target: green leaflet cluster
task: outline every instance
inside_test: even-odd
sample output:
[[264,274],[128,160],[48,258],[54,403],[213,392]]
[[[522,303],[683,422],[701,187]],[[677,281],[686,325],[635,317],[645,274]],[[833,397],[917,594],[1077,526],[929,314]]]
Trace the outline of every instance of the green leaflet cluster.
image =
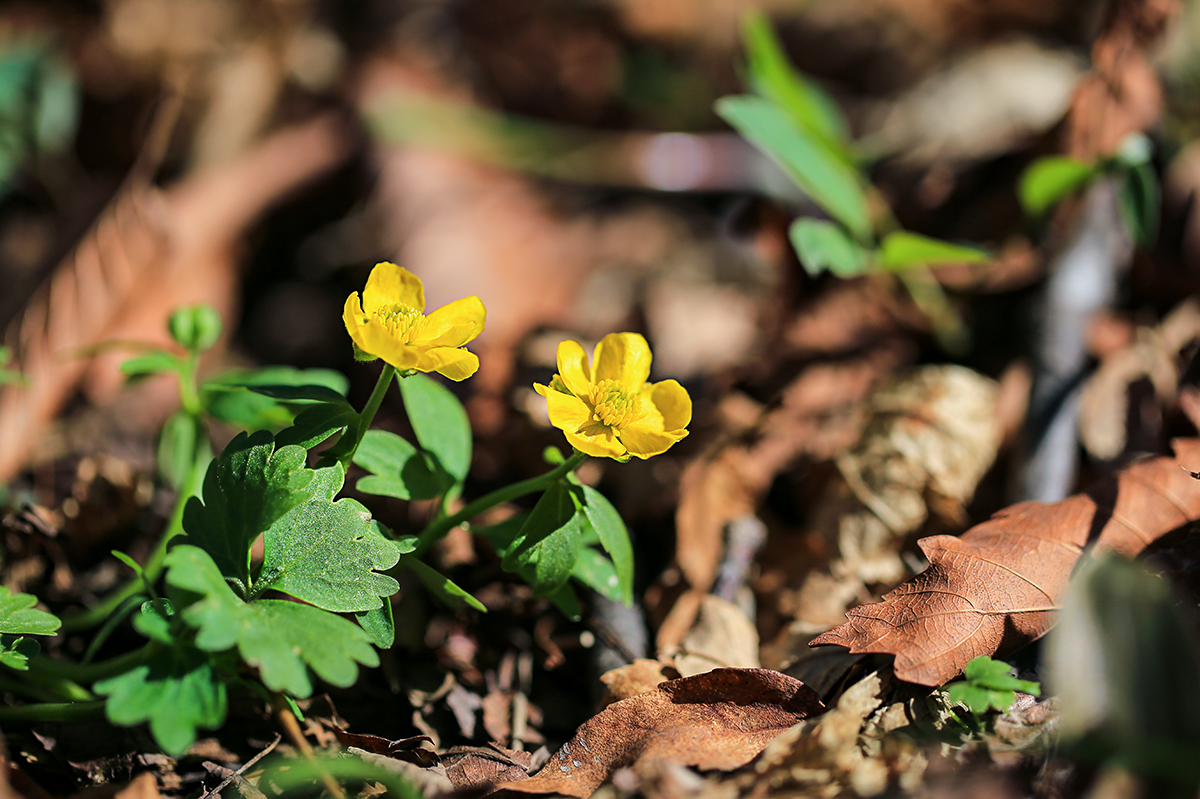
[[861,167],[857,144],[851,140],[846,120],[832,99],[817,83],[791,65],[765,14],[750,14],[743,29],[747,81],[753,94],[721,97],[715,111],[753,145],[776,163],[798,188],[829,217],[802,216],[790,228],[790,240],[807,272],[814,275],[828,271],[841,278],[855,277],[873,269],[898,272],[943,264],[981,262],[991,257],[985,251],[897,229],[893,219],[874,219],[873,206],[882,207]]
[[[267,689],[306,698],[313,690],[310,671],[333,685],[348,686],[356,680],[359,665],[376,666],[379,659],[371,644],[390,646],[393,633],[388,598],[399,589],[397,581],[382,572],[396,565],[402,553],[414,547],[385,538],[363,505],[349,498],[334,500],[344,481],[344,469],[339,463],[313,470],[306,466],[306,449],[293,443],[279,448],[269,431],[238,435],[209,466],[201,496],[190,499],[184,513],[185,543],[176,545],[165,558],[167,599],[145,603],[134,627],[153,642],[146,664],[96,685],[97,691],[108,696],[106,709],[111,722],[128,725],[148,721],[157,740],[170,752],[181,752],[194,740],[196,727],[219,727],[225,716],[225,677],[233,676],[237,659],[255,668]],[[266,554],[261,564],[252,568],[251,547],[261,534]],[[263,598],[269,590],[300,600]],[[361,626],[335,614],[358,613]]]
[[0,586],[0,664],[19,671],[29,670],[28,660],[40,652],[40,646],[36,640],[25,636],[36,635],[48,636],[55,634],[62,622],[50,613],[34,608],[37,598],[29,594],[13,593],[6,587]]

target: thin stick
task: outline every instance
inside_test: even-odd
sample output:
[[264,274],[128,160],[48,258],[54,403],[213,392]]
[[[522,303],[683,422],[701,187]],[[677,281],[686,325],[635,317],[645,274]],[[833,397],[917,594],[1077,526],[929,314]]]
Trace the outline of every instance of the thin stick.
[[202,795],[199,799],[211,799],[219,795],[221,791],[227,787],[240,777],[264,757],[276,748],[282,739],[281,734],[277,733],[274,741],[231,774],[221,783],[213,789]]
[[336,799],[347,799],[343,790],[327,771],[320,767],[312,747],[305,737],[296,718],[281,695],[276,695],[275,704],[280,723],[290,740],[300,752],[302,756],[320,771],[322,782],[329,793]]

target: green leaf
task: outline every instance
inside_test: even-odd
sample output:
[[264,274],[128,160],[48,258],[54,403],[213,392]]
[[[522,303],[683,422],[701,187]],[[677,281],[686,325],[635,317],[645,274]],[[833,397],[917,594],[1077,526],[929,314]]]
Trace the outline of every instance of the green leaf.
[[1079,189],[1098,175],[1098,167],[1071,157],[1054,155],[1041,158],[1029,166],[1021,176],[1018,191],[1021,204],[1029,216],[1040,217],[1068,195]]
[[579,525],[567,525],[546,536],[534,549],[534,596],[544,597],[555,593],[568,581],[583,548]]
[[151,374],[170,373],[178,373],[183,367],[183,362],[181,358],[169,352],[158,350],[152,350],[132,357],[121,363],[120,370],[123,374],[131,376]]
[[378,657],[371,645],[371,635],[355,624],[328,611],[291,601],[261,600],[248,603],[236,596],[209,555],[197,547],[182,545],[174,548],[166,557],[167,585],[178,590],[173,598],[186,623],[197,628],[196,646],[207,651],[220,652],[236,646],[243,661],[259,670],[262,681],[269,690],[282,690],[302,699],[313,691],[308,668],[327,682],[340,687],[348,687],[356,681],[359,665],[378,666]]
[[582,490],[583,496],[583,510],[590,525],[597,535],[604,549],[612,559],[618,581],[618,596],[609,596],[614,600],[623,602],[627,605],[631,605],[633,600],[633,550],[628,531],[620,515],[603,494],[589,486],[584,486]]
[[829,152],[813,135],[797,127],[786,112],[769,100],[752,96],[726,96],[716,102],[716,112],[752,144],[779,164],[806,194],[832,217],[842,223],[861,241],[869,240],[873,232],[861,175]]
[[318,402],[332,404],[343,404],[348,405],[343,395],[327,386],[315,384],[299,384],[295,385],[285,384],[228,384],[229,388],[241,387],[258,394],[273,398],[290,402]]
[[966,705],[975,715],[982,715],[991,710],[1003,712],[1016,700],[1013,691],[1001,691],[990,689],[972,682],[954,682],[946,687],[950,701]]
[[470,468],[472,453],[472,437],[470,423],[464,407],[449,389],[425,375],[416,374],[406,378],[397,377],[407,414],[420,446],[435,458],[439,466],[457,482],[463,482]]
[[354,613],[355,617],[361,627],[367,632],[375,646],[384,649],[391,648],[395,640],[395,625],[392,605],[390,601],[384,601],[380,608]]
[[277,447],[296,445],[308,450],[316,446],[339,432],[355,429],[359,422],[359,414],[350,406],[343,401],[338,403],[320,403],[307,408],[296,415],[292,425],[280,431],[275,437]]
[[318,469],[308,486],[311,496],[302,504],[292,508],[267,529],[264,536],[265,556],[260,574],[253,584],[252,593],[256,596],[271,588],[333,612],[353,612],[375,610],[400,587],[394,579],[378,572],[393,567],[401,556],[395,544],[382,536],[372,522],[370,514],[359,502],[349,498],[333,501],[344,482],[344,469],[339,465]]
[[810,217],[801,217],[793,222],[789,229],[789,236],[804,268],[809,274],[815,276],[827,269],[840,278],[850,278],[860,275],[866,271],[868,264],[868,251],[852,238],[843,227],[835,223]]
[[250,591],[250,548],[256,538],[292,509],[308,500],[312,492],[306,489],[315,474],[305,467],[305,450],[297,445],[275,451],[273,438],[268,431],[259,431],[252,435],[240,433],[210,465],[205,476],[201,498],[191,497],[185,508],[183,523],[189,542],[207,551],[224,576],[236,584],[244,596]]
[[567,531],[568,536],[580,537],[586,517],[580,510],[583,503],[575,494],[572,486],[564,481],[556,481],[543,494],[505,551],[501,567],[508,571],[514,571],[520,566],[533,560],[538,546],[548,538],[561,530]]
[[787,112],[798,126],[812,134],[832,153],[844,161],[850,162],[846,122],[839,108],[821,87],[791,65],[767,16],[759,11],[753,11],[745,17],[742,31],[747,57],[748,76],[755,92],[772,101]]
[[1009,664],[1002,661],[996,661],[986,656],[979,656],[968,661],[964,671],[964,676],[967,680],[987,688],[1002,691],[1012,691],[1017,690],[1036,696],[1040,695],[1040,685],[1035,682],[1021,680],[1010,675],[1012,668]]
[[161,433],[157,450],[157,465],[159,473],[166,483],[177,491],[181,489],[184,480],[191,469],[196,457],[197,446],[208,447],[207,439],[203,435],[199,421],[184,411],[177,411],[168,418]]
[[580,550],[579,555],[572,568],[571,576],[603,596],[615,602],[628,602],[624,593],[613,562],[598,550],[585,546]]
[[176,614],[173,604],[167,599],[160,598],[155,600],[142,603],[139,614],[133,618],[132,622],[135,629],[144,636],[154,641],[169,645],[174,645],[175,637],[171,629],[172,621]]
[[[221,374],[204,383],[201,390],[204,407],[212,416],[250,430],[281,428],[292,423],[296,411],[287,401],[253,391],[250,386],[317,386],[329,389],[333,394],[315,391],[333,404],[345,404],[346,378],[338,372],[320,369],[299,370],[290,367],[274,366],[251,371],[235,370]],[[307,403],[315,400],[303,399],[295,401]]]
[[1141,163],[1121,169],[1119,173],[1118,198],[1120,211],[1126,227],[1138,245],[1144,247],[1153,243],[1157,235],[1161,202],[1158,178],[1151,164]]
[[61,625],[61,621],[51,613],[34,608],[38,600],[35,596],[23,593],[12,593],[9,588],[0,586],[0,633],[18,635],[54,635]]
[[889,271],[897,271],[915,267],[953,264],[986,262],[992,256],[986,251],[975,247],[959,245],[906,231],[899,231],[888,234],[883,240],[880,251],[880,264]]
[[452,484],[453,478],[440,470],[431,469],[422,452],[400,436],[383,430],[368,430],[354,456],[353,462],[368,471],[370,475],[359,479],[356,486],[359,491],[370,494],[393,497],[404,500],[428,499],[442,495]]
[[149,721],[151,731],[157,743],[170,755],[178,757],[197,739],[197,728],[215,729],[224,722],[226,714],[226,690],[223,682],[216,673],[211,656],[191,646],[176,643],[171,647],[157,651],[152,660],[117,676],[95,683],[96,692],[108,697],[105,708],[109,722],[119,726],[133,726]]
[[40,645],[36,639],[4,634],[0,634],[0,664],[18,671],[29,671],[28,661],[40,653]]
[[413,572],[426,588],[445,605],[452,608],[459,608],[465,604],[482,612],[486,612],[486,608],[479,600],[456,584],[447,577],[426,564],[416,557],[402,559],[402,566]]

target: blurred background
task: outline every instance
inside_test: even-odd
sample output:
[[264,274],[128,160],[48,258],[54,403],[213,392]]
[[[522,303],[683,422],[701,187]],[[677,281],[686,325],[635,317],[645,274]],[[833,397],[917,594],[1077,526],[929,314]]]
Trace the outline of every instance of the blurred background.
[[[716,579],[727,522],[752,516],[767,526],[767,556],[752,577],[765,666],[793,662],[806,640],[923,565],[912,541],[922,533],[959,530],[1013,501],[1033,496],[1048,470],[1060,496],[1144,452],[1165,452],[1171,435],[1195,433],[1191,361],[1200,333],[1200,312],[1183,302],[1200,286],[1200,220],[1193,202],[1200,179],[1200,6],[1173,0],[369,0],[11,0],[0,7],[0,328],[25,385],[0,388],[0,480],[67,534],[21,580],[72,593],[71,578],[119,543],[136,555],[146,508],[162,510],[154,479],[154,437],[178,400],[169,379],[127,384],[117,367],[132,345],[170,346],[165,319],[180,304],[211,302],[226,320],[226,337],[203,368],[277,364],[344,371],[357,406],[371,390],[378,368],[355,362],[340,310],[377,261],[396,261],[423,278],[431,308],[476,293],[489,308],[478,376],[458,386],[477,434],[472,494],[542,471],[541,448],[561,443],[531,385],[553,374],[555,345],[566,336],[590,345],[611,331],[641,331],[654,349],[654,379],[679,378],[696,401],[690,438],[651,462],[588,464],[583,475],[613,498],[635,534],[647,614],[661,651],[695,616],[673,617],[681,592],[707,592]],[[788,229],[797,218],[828,216],[820,203],[713,111],[718,98],[751,92],[742,24],[752,10],[766,14],[788,59],[844,113],[872,216],[892,227],[984,249],[987,258],[966,264],[945,259],[907,283],[880,268],[843,276],[798,256]],[[888,522],[900,541],[831,588],[808,577],[836,555],[846,470],[894,485],[881,463],[895,463],[918,510]],[[1107,166],[1132,140],[1140,152],[1132,222],[1094,207],[1101,186],[1061,192],[1040,216],[1022,205],[1021,176],[1047,155]],[[881,416],[899,413],[966,449],[916,466],[901,445],[872,456]],[[463,632],[451,623],[408,631],[466,674],[451,645]],[[1036,462],[1040,441],[1068,405],[1065,463]],[[1096,245],[1102,270],[1056,285],[1072,254]],[[437,557],[447,570],[478,565],[472,542],[450,540]],[[911,369],[954,365],[971,373],[928,371],[899,393],[882,390]],[[417,509],[375,501],[378,515],[399,530]],[[401,426],[399,408],[384,405],[381,423]],[[9,543],[10,561],[31,546]]]

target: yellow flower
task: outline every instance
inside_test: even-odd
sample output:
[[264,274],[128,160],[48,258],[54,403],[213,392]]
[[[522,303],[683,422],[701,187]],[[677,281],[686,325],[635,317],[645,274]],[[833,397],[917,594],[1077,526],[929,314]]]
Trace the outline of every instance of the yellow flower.
[[547,399],[551,423],[563,431],[574,448],[588,455],[626,460],[632,455],[644,459],[664,452],[686,435],[692,412],[691,400],[685,389],[674,379],[652,384],[647,383],[652,357],[645,339],[636,333],[616,333],[605,336],[597,346],[590,367],[585,349],[577,342],[568,340],[560,343],[557,352],[558,372],[547,386],[535,383],[535,389]]
[[420,279],[407,270],[392,263],[383,262],[376,265],[370,274],[360,304],[358,292],[354,292],[346,300],[343,317],[348,333],[359,350],[371,356],[379,358],[401,371],[437,372],[456,382],[472,376],[480,366],[477,356],[462,348],[485,328],[486,310],[480,298],[473,296],[455,301],[426,315],[423,285]]

